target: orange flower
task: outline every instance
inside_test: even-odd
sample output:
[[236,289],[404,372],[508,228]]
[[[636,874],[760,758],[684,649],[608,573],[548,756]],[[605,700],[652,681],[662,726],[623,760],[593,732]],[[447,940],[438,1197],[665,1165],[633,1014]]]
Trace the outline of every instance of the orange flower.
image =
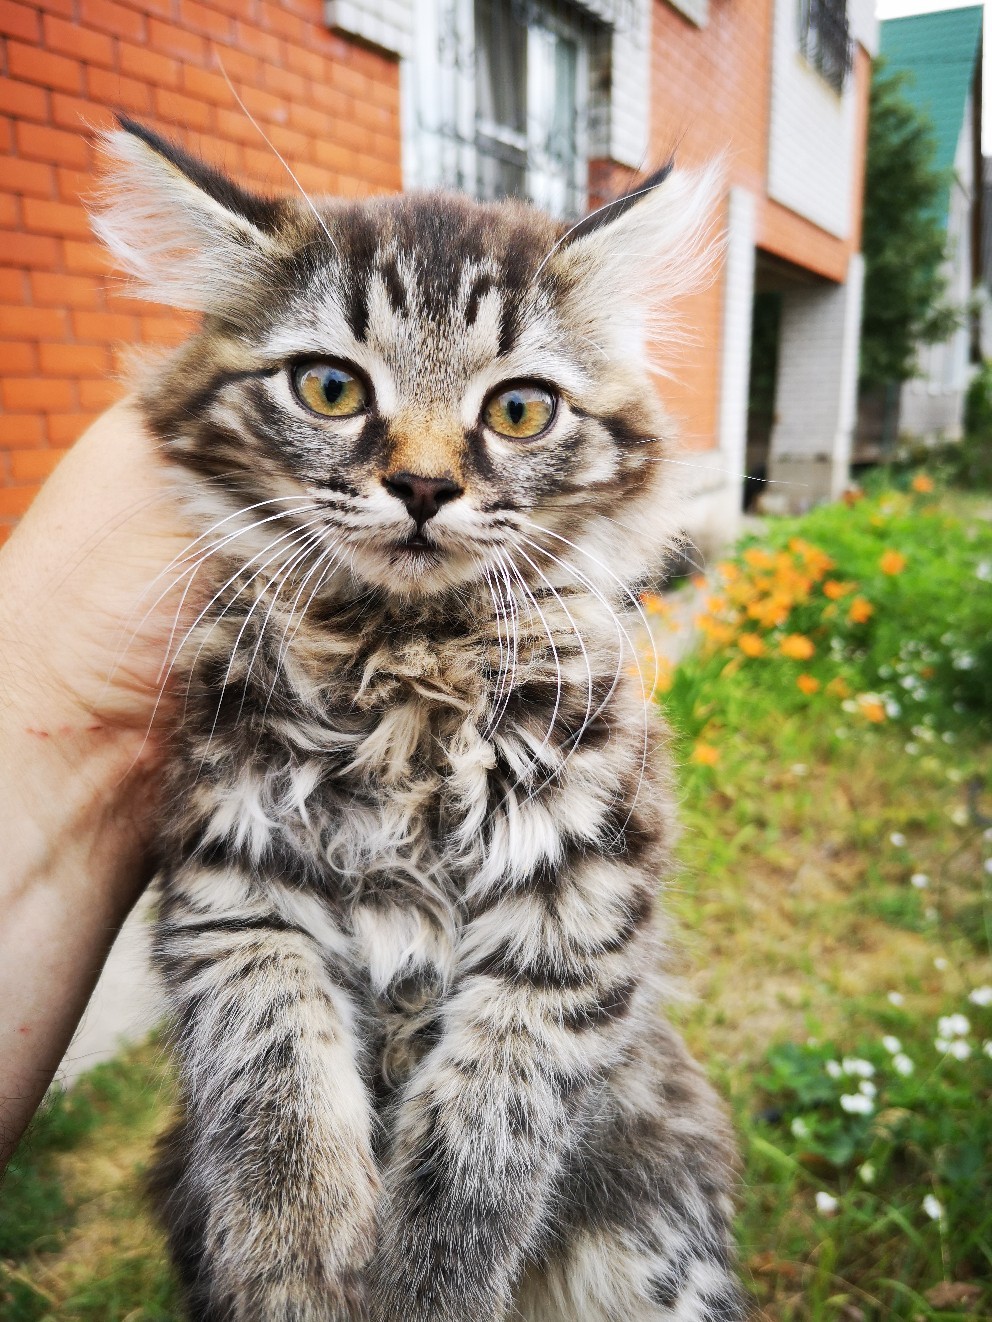
[[701,742],[697,742],[690,757],[691,761],[697,764],[707,766],[715,766],[718,762],[720,757],[719,750],[714,746]]
[[828,579],[823,584],[823,591],[826,596],[832,600],[837,600],[853,591],[856,585],[852,583],[847,583],[832,579]]
[[870,723],[883,723],[886,718],[885,708],[881,701],[873,695],[860,695],[857,699],[861,713]]
[[765,644],[763,639],[758,634],[752,633],[742,633],[738,639],[738,645],[743,653],[747,656],[752,657],[757,657],[762,656],[765,652]]
[[707,610],[713,614],[720,614],[726,609],[727,605],[726,599],[720,596],[709,596],[706,601]]
[[931,493],[934,489],[934,480],[927,474],[922,472],[915,475],[912,481],[911,486],[914,491],[921,493]]
[[801,660],[809,660],[815,653],[815,646],[809,638],[801,634],[791,634],[781,639],[779,646],[782,654],[790,659]]
[[842,677],[837,676],[828,683],[825,691],[830,695],[842,699],[848,698],[851,693],[850,687]]
[[849,508],[855,505],[864,498],[864,492],[859,488],[847,488],[842,494],[842,499]]
[[643,592],[640,597],[641,604],[648,615],[659,614],[663,615],[668,613],[668,606],[665,600],[660,594],[652,592]]
[[900,574],[906,566],[907,562],[906,557],[897,551],[889,549],[884,552],[879,562],[879,566],[883,573],[892,576]]
[[854,624],[862,624],[867,622],[874,613],[874,607],[867,599],[861,596],[857,596],[852,600],[848,613],[848,621]]
[[797,677],[797,685],[802,692],[808,695],[815,693],[820,689],[820,681],[811,675],[804,673]]
[[745,551],[743,557],[746,563],[753,568],[766,570],[774,567],[775,562],[773,557],[768,551],[758,547],[752,547]]

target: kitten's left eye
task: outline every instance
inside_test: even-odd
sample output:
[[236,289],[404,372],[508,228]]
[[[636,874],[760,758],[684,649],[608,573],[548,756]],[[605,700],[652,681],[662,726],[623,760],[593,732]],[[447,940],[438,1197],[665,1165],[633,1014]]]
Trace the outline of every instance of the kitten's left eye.
[[483,407],[482,416],[484,423],[498,434],[511,439],[530,439],[538,436],[550,426],[555,414],[557,403],[556,397],[548,389],[534,384],[523,383],[505,388],[491,396]]
[[368,390],[360,378],[344,367],[324,362],[305,362],[294,365],[291,369],[291,379],[296,395],[304,405],[314,413],[333,418],[351,418],[364,411],[368,403]]

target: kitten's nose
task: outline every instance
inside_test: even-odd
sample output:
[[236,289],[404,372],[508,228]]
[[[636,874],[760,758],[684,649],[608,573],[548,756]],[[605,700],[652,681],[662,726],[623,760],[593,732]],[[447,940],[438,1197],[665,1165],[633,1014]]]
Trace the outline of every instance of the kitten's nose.
[[419,529],[434,516],[442,506],[463,494],[463,488],[448,478],[428,478],[405,472],[401,472],[382,477],[383,485],[395,496],[403,502]]

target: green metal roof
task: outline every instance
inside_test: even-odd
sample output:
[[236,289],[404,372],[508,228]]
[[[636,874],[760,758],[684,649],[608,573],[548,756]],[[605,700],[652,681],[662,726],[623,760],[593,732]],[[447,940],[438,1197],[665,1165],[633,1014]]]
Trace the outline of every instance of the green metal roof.
[[[982,5],[964,7],[886,20],[880,24],[880,52],[890,68],[904,70],[911,75],[905,91],[917,107],[932,119],[937,145],[936,165],[943,170],[953,167],[968,96],[971,89],[982,30]],[[942,208],[945,224],[947,204]]]

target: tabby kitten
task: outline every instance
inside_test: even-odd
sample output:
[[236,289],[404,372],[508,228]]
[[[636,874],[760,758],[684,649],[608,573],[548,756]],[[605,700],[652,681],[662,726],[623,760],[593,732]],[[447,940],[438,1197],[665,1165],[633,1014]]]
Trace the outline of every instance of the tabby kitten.
[[356,203],[260,199],[132,121],[110,138],[117,173],[96,226],[150,297],[204,314],[201,328],[142,388],[142,409],[203,532],[175,573],[185,589],[196,575],[211,585],[178,656],[186,714],[175,736],[161,846],[163,896],[154,953],[172,1001],[184,1117],[164,1142],[154,1186],[190,1311],[196,1322],[599,1322],[738,1319],[745,1313],[730,1265],[732,1146],[721,1107],[664,1018],[655,892],[667,869],[673,829],[662,732],[648,717],[643,684],[630,670],[629,586],[657,559],[676,525],[666,436],[645,352],[655,313],[688,281],[714,195],[712,177],[666,172],[570,230],[519,203],[488,204],[432,193]]

